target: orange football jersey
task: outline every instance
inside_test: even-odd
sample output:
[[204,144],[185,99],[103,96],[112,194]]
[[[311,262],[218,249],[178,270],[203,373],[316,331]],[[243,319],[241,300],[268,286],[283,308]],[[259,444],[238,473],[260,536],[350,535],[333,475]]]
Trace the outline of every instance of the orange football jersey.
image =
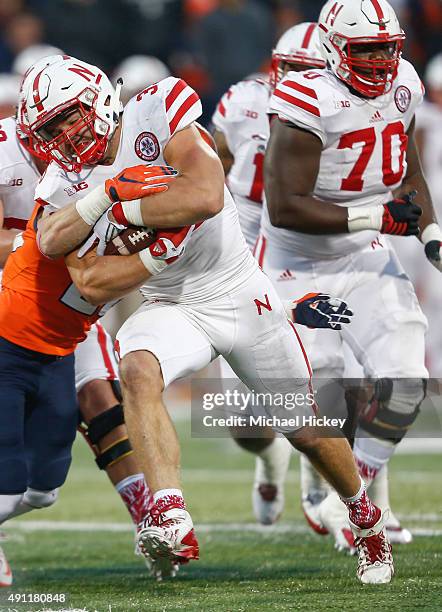
[[92,324],[98,319],[101,307],[91,305],[82,297],[73,283],[63,257],[55,260],[45,257],[38,248],[36,237],[36,223],[43,207],[37,203],[23,234],[23,240],[8,257],[3,273],[2,288],[0,295],[0,335],[11,342],[32,350],[47,354],[63,356],[73,352],[79,342],[83,341]]

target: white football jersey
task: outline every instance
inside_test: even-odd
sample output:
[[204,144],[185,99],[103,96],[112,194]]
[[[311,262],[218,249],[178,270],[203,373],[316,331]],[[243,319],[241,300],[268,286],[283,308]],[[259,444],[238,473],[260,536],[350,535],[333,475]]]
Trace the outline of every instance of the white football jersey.
[[[36,197],[59,209],[83,197],[93,189],[125,168],[145,163],[166,164],[163,151],[175,133],[193,123],[201,114],[201,104],[197,94],[182,80],[169,77],[149,87],[130,100],[125,108],[122,119],[121,141],[114,164],[83,167],[81,174],[67,173],[52,162],[36,189]],[[223,211],[216,216],[203,222],[194,232],[183,256],[141,287],[141,291],[146,298],[190,303],[214,298],[236,288],[256,270],[256,264],[247,247],[240,229],[236,207],[226,187]]]
[[[269,113],[276,114],[281,118],[315,134],[322,142],[322,152],[319,172],[312,196],[342,206],[371,206],[387,203],[392,197],[392,191],[400,185],[406,172],[407,132],[416,110],[423,98],[423,86],[413,66],[405,60],[401,60],[398,75],[390,93],[374,99],[362,98],[355,94],[328,69],[320,69],[299,73],[289,72],[278,85],[273,94],[269,106]],[[268,213],[263,211],[263,232],[266,237],[272,239],[285,248],[308,257],[319,258],[338,257],[363,247],[376,239],[377,232],[367,231],[335,235],[313,235],[274,228],[270,224]]]
[[[40,175],[29,153],[20,143],[16,135],[15,118],[9,117],[1,121],[0,128],[0,199],[2,203],[4,216],[3,227],[7,229],[15,229],[24,230],[34,207],[34,193]],[[0,267],[0,282],[3,271]]]
[[29,153],[20,143],[16,135],[14,118],[10,117],[1,121],[0,128],[0,199],[3,205],[4,215],[4,228],[24,229],[34,207],[34,194],[36,185],[40,177],[39,173]]
[[263,168],[264,156],[269,136],[269,121],[267,113],[267,109],[270,96],[270,85],[262,79],[254,79],[240,82],[232,86],[222,98],[212,118],[213,125],[224,134],[228,147],[234,158],[234,162],[227,178],[227,183],[237,205],[241,228],[249,245],[253,247],[255,243],[259,232],[264,189],[263,180]]
[[416,129],[423,131],[423,151],[421,151],[422,162],[425,175],[439,219],[442,220],[442,195],[440,187],[440,179],[442,171],[442,108],[433,103],[425,102],[418,110],[416,114]]

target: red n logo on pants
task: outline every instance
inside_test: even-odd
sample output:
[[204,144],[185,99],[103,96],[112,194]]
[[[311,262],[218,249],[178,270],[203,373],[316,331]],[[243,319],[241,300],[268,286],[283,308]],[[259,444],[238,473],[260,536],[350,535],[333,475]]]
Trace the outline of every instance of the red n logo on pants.
[[268,295],[266,294],[264,295],[265,301],[265,303],[257,299],[254,300],[255,303],[258,311],[258,313],[261,317],[262,313],[262,308],[266,309],[268,311],[272,311],[272,308],[270,304]]

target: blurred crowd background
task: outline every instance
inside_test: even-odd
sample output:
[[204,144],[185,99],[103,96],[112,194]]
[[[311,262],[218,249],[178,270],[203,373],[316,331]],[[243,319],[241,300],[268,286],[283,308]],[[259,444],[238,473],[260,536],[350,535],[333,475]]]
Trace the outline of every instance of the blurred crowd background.
[[[300,22],[316,20],[325,0],[0,0],[0,73],[10,73],[20,69],[15,60],[26,48],[40,44],[48,44],[59,48],[67,53],[99,66],[112,75],[127,56],[142,55],[154,56],[163,62],[174,75],[182,77],[197,90],[202,98],[205,111],[203,122],[208,122],[217,100],[231,84],[251,73],[266,70],[272,47],[280,34],[290,26]],[[442,21],[442,0],[390,0],[397,11],[407,35],[405,56],[411,58],[422,76],[430,58],[441,51]],[[3,90],[7,89],[7,80],[3,79]]]

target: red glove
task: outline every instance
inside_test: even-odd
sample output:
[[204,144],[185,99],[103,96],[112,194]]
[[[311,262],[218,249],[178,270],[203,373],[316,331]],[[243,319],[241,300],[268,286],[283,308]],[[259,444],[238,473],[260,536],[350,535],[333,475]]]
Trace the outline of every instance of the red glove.
[[398,198],[384,205],[384,211],[382,219],[381,233],[404,236],[413,235],[417,236],[419,233],[419,228],[418,224],[422,211],[421,207],[412,202],[416,194],[415,190],[400,198]]
[[139,165],[130,168],[126,168],[115,177],[105,181],[105,190],[107,195],[112,202],[134,200],[168,190],[168,184],[179,174],[176,170],[170,166],[155,166]]
[[196,226],[194,225],[178,228],[158,229],[155,242],[138,254],[149,272],[153,275],[157,274],[180,257],[184,252],[187,244]]

